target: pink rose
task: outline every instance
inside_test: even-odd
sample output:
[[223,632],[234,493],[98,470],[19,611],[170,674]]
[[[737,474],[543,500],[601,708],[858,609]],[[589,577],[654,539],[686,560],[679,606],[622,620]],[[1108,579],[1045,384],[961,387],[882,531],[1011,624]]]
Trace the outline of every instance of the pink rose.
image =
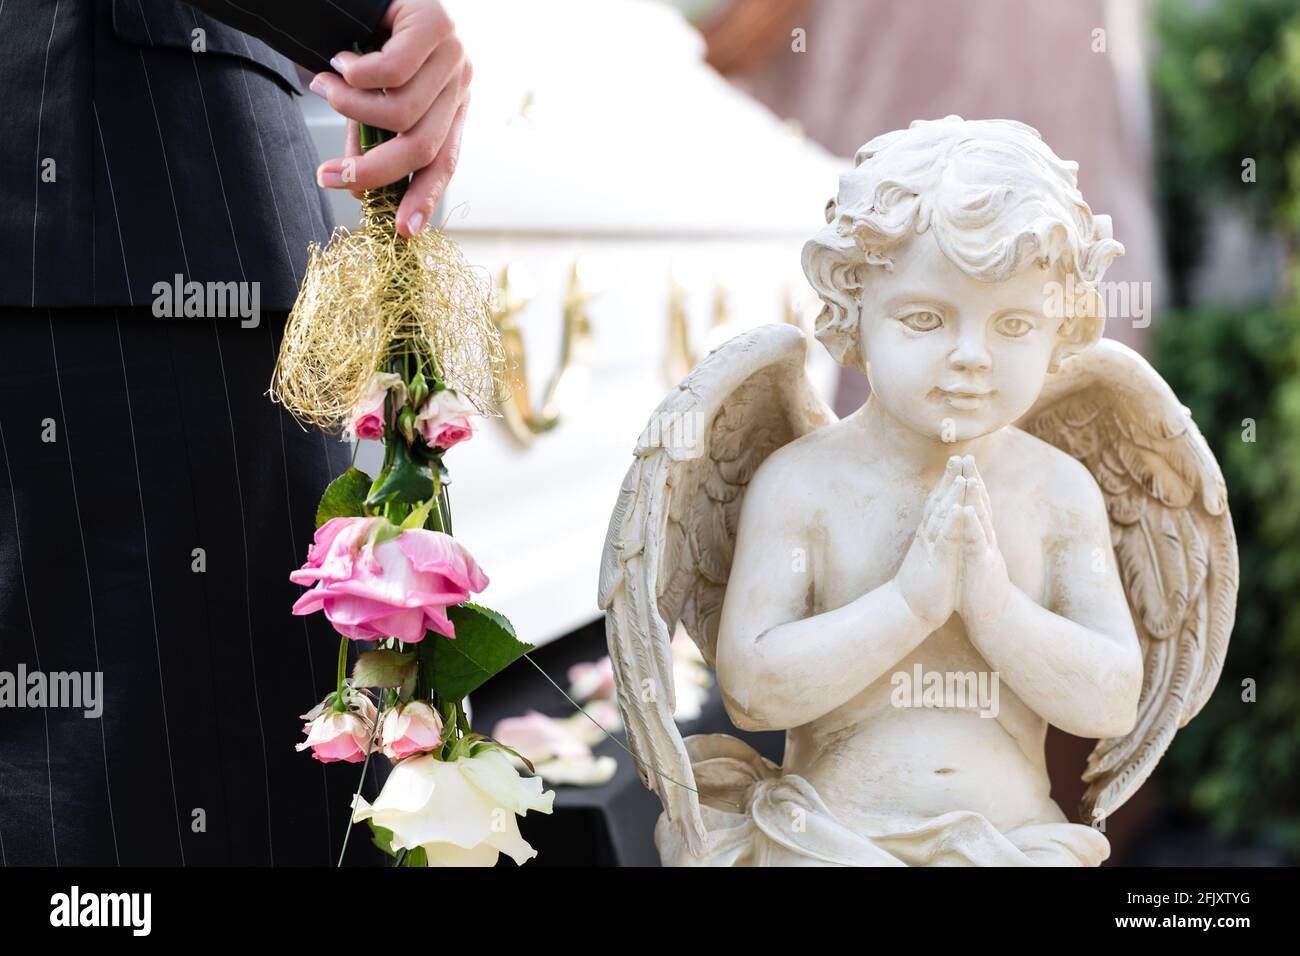
[[395,761],[416,753],[434,750],[442,744],[443,725],[439,715],[428,703],[421,701],[412,701],[386,713],[381,726],[381,747],[384,754]]
[[578,758],[591,756],[591,750],[586,743],[571,732],[566,724],[535,711],[530,711],[523,715],[499,720],[492,732],[492,739],[514,750],[535,763],[540,763],[556,758]]
[[336,712],[331,703],[319,705],[301,717],[308,721],[303,728],[307,738],[294,747],[298,751],[312,748],[314,758],[322,762],[362,762],[369,751],[370,742],[377,714],[373,703],[365,695],[357,694],[351,698],[348,712]]
[[615,697],[616,688],[611,659],[607,656],[593,662],[582,662],[571,666],[568,672],[568,677],[570,684],[570,695],[580,701],[586,701],[593,698],[606,699]]
[[423,407],[418,413],[416,421],[417,427],[430,447],[448,449],[472,436],[473,431],[469,416],[477,413],[475,407],[453,390],[446,389],[429,396]]
[[351,423],[348,429],[349,435],[358,439],[373,440],[383,440],[385,427],[385,401],[389,391],[394,388],[401,388],[402,396],[401,401],[404,401],[404,385],[400,376],[394,373],[375,373],[371,378],[364,393],[353,408],[351,414]]
[[471,592],[482,591],[490,582],[466,550],[448,534],[421,529],[402,530],[382,517],[338,517],[318,528],[305,565],[289,575],[296,584],[316,586],[301,596],[293,607],[293,614],[304,615],[321,609],[339,634],[358,640],[381,640],[392,636],[405,643],[420,642],[428,628],[451,639],[455,637],[454,627],[445,610],[468,600]]

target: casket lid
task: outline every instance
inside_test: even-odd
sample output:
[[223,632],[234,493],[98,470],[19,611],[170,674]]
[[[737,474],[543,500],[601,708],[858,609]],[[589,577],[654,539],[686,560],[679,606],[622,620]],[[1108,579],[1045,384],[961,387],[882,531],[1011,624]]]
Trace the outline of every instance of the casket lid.
[[835,158],[726,81],[705,64],[703,39],[674,9],[650,0],[450,0],[447,5],[474,64],[473,97],[468,113],[461,162],[444,204],[447,231],[530,234],[809,236],[824,223],[821,212],[850,161]]

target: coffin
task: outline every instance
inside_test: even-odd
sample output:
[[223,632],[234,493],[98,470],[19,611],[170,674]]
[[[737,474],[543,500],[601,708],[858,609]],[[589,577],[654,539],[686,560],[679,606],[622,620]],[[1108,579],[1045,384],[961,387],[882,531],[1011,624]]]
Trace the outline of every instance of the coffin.
[[[606,526],[633,447],[652,410],[699,356],[726,337],[754,324],[789,321],[808,326],[817,307],[799,266],[800,246],[815,232],[847,161],[833,158],[705,66],[701,38],[673,8],[638,0],[454,0],[447,5],[474,63],[474,89],[459,169],[440,212],[444,227],[503,289],[499,314],[519,344],[518,405],[447,456],[455,531],[492,579],[480,600],[508,615],[523,640],[542,645],[597,618],[596,583]],[[309,96],[304,104],[322,156],[341,155],[343,121],[320,100]],[[825,399],[831,400],[836,367],[819,347],[813,348],[809,371]],[[356,222],[356,201],[333,192],[339,222]],[[380,460],[378,447],[361,449],[358,464],[371,471]]]

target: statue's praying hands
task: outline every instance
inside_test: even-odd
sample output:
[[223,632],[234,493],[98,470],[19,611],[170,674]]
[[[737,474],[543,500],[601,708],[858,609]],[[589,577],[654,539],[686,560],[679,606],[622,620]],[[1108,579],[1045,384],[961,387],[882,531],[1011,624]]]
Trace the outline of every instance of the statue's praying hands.
[[975,553],[975,543],[965,521],[974,512],[967,502],[968,476],[974,481],[974,458],[950,457],[943,475],[926,500],[918,528],[895,578],[895,583],[912,612],[935,630],[957,609],[959,596],[964,597],[963,572],[968,552]]

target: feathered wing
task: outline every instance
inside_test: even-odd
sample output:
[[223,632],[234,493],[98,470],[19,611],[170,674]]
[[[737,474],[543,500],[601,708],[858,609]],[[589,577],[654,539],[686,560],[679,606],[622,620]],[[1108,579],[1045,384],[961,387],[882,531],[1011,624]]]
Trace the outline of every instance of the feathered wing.
[[704,849],[705,835],[690,760],[673,718],[675,707],[671,639],[679,620],[713,668],[719,619],[732,559],[739,514],[745,490],[761,462],[777,448],[835,419],[833,414],[815,394],[804,369],[808,341],[800,330],[790,325],[768,325],[738,335],[708,355],[658,406],[640,439],[613,512],[601,564],[598,605],[606,611],[607,635],[629,747],[636,757],[642,781],[659,796],[667,814],[697,855]]
[[1127,736],[1098,740],[1082,777],[1088,785],[1080,808],[1086,821],[1114,812],[1147,780],[1177,732],[1201,710],[1219,679],[1234,619],[1238,581],[1238,556],[1222,473],[1201,433],[1167,384],[1140,354],[1105,338],[1096,346],[1065,361],[1019,426],[1085,463],[1105,496],[1119,570],[1144,654],[1144,675],[1136,725]]

